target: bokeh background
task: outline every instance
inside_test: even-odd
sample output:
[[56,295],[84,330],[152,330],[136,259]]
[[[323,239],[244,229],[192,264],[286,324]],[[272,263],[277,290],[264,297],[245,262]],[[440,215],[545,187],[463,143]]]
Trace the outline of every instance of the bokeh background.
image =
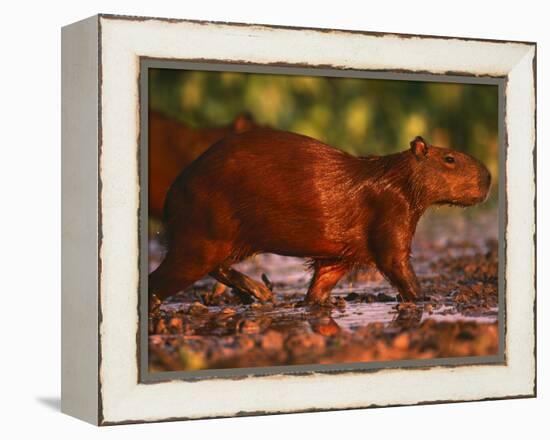
[[[498,89],[496,85],[483,85],[305,76],[175,70],[169,69],[151,69],[150,74],[149,107],[192,127],[216,127],[228,124],[239,114],[248,113],[260,124],[308,135],[355,155],[387,154],[408,148],[409,141],[417,135],[421,135],[434,145],[446,146],[470,153],[485,163],[493,175],[493,182],[498,182]],[[494,185],[491,200],[495,201],[496,185]]]

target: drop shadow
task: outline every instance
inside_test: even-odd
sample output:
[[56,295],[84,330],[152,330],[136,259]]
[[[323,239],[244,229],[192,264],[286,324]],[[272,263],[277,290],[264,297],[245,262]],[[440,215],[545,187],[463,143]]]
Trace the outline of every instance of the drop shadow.
[[36,400],[38,402],[49,409],[56,412],[60,412],[61,410],[61,398],[57,396],[53,397],[37,397]]

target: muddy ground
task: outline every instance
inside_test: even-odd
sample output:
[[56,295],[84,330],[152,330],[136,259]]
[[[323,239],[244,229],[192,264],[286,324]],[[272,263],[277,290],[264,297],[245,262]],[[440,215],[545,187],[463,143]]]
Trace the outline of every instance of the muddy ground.
[[[495,209],[467,213],[457,208],[444,208],[426,215],[419,225],[413,246],[413,262],[426,298],[418,304],[401,304],[396,301],[396,292],[375,269],[353,273],[340,282],[333,292],[333,307],[314,308],[301,305],[310,277],[301,259],[262,254],[239,264],[235,267],[258,280],[266,273],[276,295],[275,303],[261,304],[228,289],[209,278],[198,281],[194,286],[166,301],[157,312],[149,317],[149,366],[151,371],[167,371],[309,364],[320,364],[491,355],[498,355],[498,223]],[[162,260],[163,249],[156,237],[150,240],[150,270]]]

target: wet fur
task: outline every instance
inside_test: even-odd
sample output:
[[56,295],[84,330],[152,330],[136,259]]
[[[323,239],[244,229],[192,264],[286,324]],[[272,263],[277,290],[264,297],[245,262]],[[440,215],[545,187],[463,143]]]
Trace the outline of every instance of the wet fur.
[[[269,129],[254,129],[245,133],[228,136],[211,147],[179,175],[168,193],[164,215],[169,247],[167,258],[151,277],[150,289],[161,298],[184,288],[219,266],[226,267],[253,254],[267,252],[309,259],[315,273],[307,297],[312,302],[325,302],[337,281],[350,269],[357,266],[374,265],[396,286],[402,298],[413,299],[418,297],[420,289],[409,261],[411,241],[418,221],[429,205],[443,203],[470,205],[483,200],[489,188],[490,178],[487,169],[475,159],[457,151],[429,146],[420,137],[411,142],[411,149],[391,155],[357,158],[306,136]],[[443,158],[452,154],[457,163],[447,164]],[[162,276],[172,278],[169,283]]]

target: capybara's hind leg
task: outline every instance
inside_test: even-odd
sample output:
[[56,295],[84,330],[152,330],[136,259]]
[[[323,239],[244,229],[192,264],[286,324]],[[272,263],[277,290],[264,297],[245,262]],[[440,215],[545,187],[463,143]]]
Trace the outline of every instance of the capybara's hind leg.
[[257,298],[258,299],[263,302],[268,301],[273,299],[273,294],[269,288],[263,284],[254,280],[247,276],[237,271],[226,265],[221,265],[209,274],[220,282],[228,286],[246,293]]
[[190,258],[185,261],[173,258],[169,253],[158,268],[149,275],[149,305],[154,307],[157,303],[178,292],[183,290],[188,287],[196,281],[207,275],[212,266],[204,262]]
[[348,268],[340,263],[336,262],[325,262],[317,260],[313,263],[314,273],[306,297],[306,303],[315,304],[324,304],[329,303],[331,291],[348,270]]
[[188,287],[189,281],[182,277],[175,266],[168,260],[164,260],[149,276],[148,286],[149,302],[150,309],[155,307],[166,298]]

